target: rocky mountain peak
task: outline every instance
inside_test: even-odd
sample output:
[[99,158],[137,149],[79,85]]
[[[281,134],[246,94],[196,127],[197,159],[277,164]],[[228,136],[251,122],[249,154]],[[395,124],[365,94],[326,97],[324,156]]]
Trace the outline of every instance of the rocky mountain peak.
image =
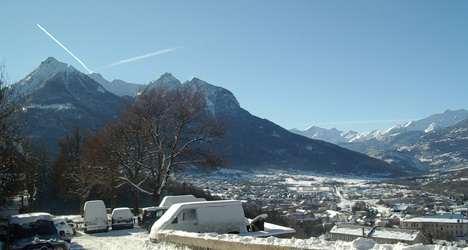
[[240,106],[237,100],[232,92],[224,88],[212,85],[198,78],[193,77],[188,81],[183,84],[191,87],[195,89],[201,90],[205,93],[205,97],[207,101],[207,105],[209,110],[214,114],[230,113],[234,110],[240,108]]
[[147,88],[154,88],[157,86],[158,86],[171,89],[176,87],[180,85],[181,84],[179,80],[174,77],[171,73],[170,73],[167,72],[162,75],[149,83]]
[[32,72],[23,79],[19,81],[19,82],[15,84],[14,88],[19,95],[26,95],[34,91],[46,80],[60,73],[68,74],[70,73],[74,73],[78,72],[74,67],[69,64],[67,64],[60,62],[53,57],[49,57],[44,61]]

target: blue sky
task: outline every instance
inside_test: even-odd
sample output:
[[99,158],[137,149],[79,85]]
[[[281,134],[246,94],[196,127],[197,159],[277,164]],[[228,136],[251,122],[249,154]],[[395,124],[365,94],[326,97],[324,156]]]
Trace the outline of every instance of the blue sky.
[[312,125],[343,130],[366,131],[376,129],[384,130],[394,125],[421,118],[450,109],[468,109],[468,1],[300,1],[248,0],[228,1],[208,0],[196,1],[55,1],[8,1],[0,0],[0,20],[2,27],[0,34],[0,56],[3,60],[12,83],[22,79],[48,57],[53,56],[87,74],[87,69],[36,25],[39,24],[78,58],[91,70],[99,73],[108,80],[119,79],[129,82],[145,84],[168,71],[182,82],[197,77],[214,85],[223,87],[233,92],[243,108],[255,115],[272,121],[288,129],[295,128],[304,129]]

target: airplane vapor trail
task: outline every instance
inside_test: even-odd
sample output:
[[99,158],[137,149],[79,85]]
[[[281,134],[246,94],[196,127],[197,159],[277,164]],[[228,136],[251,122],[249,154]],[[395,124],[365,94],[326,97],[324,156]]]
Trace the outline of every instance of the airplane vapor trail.
[[90,74],[94,72],[92,71],[77,57],[63,45],[48,32],[41,26],[38,24],[36,25],[42,30],[51,38],[64,49],[80,63]]
[[103,67],[99,68],[100,69],[104,69],[116,66],[122,64],[131,62],[149,57],[150,57],[173,51],[179,49],[183,47],[179,46],[175,46],[177,47],[173,47],[166,49],[154,52],[139,56],[127,59],[122,60],[115,62]]

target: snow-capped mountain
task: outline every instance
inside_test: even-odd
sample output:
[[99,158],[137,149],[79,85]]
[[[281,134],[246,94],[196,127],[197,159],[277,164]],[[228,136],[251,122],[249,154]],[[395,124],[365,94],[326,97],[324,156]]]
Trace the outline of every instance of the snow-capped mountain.
[[58,62],[54,57],[50,57],[43,62],[42,62],[40,66],[23,79],[16,83],[14,87],[15,92],[20,95],[27,95],[33,92],[39,88],[45,81],[59,72],[67,72],[65,73],[70,74],[78,72],[74,67],[69,64],[62,63]]
[[431,169],[444,171],[456,169],[468,168],[468,118],[453,126],[445,128],[423,135],[417,143],[409,147],[400,150],[408,150],[418,159],[422,162],[428,165]]
[[13,90],[22,94],[24,99],[22,116],[27,120],[26,128],[31,134],[33,138],[39,141],[51,152],[56,152],[57,148],[57,142],[63,139],[66,133],[72,131],[76,125],[83,129],[89,129],[94,130],[102,126],[108,121],[117,118],[118,111],[123,103],[122,99],[106,90],[98,83],[86,75],[78,71],[71,66],[60,62],[53,58],[49,58],[25,78],[12,86]]
[[382,133],[382,136],[393,134],[408,132],[413,131],[422,131],[426,133],[432,132],[437,130],[455,125],[468,118],[468,111],[464,109],[458,110],[447,110],[442,113],[432,115],[426,118],[414,121],[411,121],[405,124],[395,126]]
[[[327,142],[311,139],[294,134],[275,124],[265,119],[261,119],[242,109],[234,95],[226,89],[209,84],[197,78],[193,78],[184,83],[205,92],[209,110],[219,118],[227,126],[228,132],[221,148],[230,150],[228,159],[230,168],[252,169],[273,168],[286,169],[290,168],[313,171],[322,171],[328,173],[348,173],[364,175],[382,175],[386,176],[401,175],[402,171],[396,167],[383,161],[338,146]],[[71,132],[77,124],[83,129],[94,130],[104,126],[107,121],[117,118],[123,99],[106,90],[103,86],[88,76],[65,64],[49,58],[23,80],[13,86],[25,94],[26,101],[24,114],[28,120],[28,127],[34,138],[41,143],[47,143],[51,151],[56,150],[57,141],[62,140],[67,132]],[[182,84],[168,72],[150,83],[148,87],[158,86],[162,87],[173,88]]]
[[[385,160],[390,163],[400,166],[404,169],[429,170],[427,163],[432,161],[425,158],[411,153],[417,151],[413,149],[410,153],[406,152],[419,142],[423,137],[457,124],[468,118],[468,111],[464,109],[459,110],[447,110],[442,113],[432,115],[426,118],[395,126],[385,131],[374,131],[359,133],[352,131],[344,132],[334,129],[325,129],[313,127],[303,131],[291,130],[293,132],[306,136],[310,138],[319,139],[335,143],[343,147],[370,155],[370,156]],[[436,169],[435,165],[433,161],[431,169]],[[460,151],[453,147],[456,152]],[[438,167],[443,167],[439,163]]]
[[[329,129],[321,128],[316,126],[312,126],[304,130],[292,129],[290,131],[297,134],[302,135],[309,138],[314,139],[322,140],[334,143],[343,142],[347,142],[348,140],[345,136],[343,131],[338,130],[335,128]],[[357,132],[352,131],[348,131],[348,135],[353,133],[357,134]]]
[[171,74],[166,72],[166,73],[151,81],[149,83],[147,87],[147,88],[164,87],[162,88],[172,89],[180,86],[181,82],[177,79]]
[[139,91],[140,91],[147,86],[138,84],[132,83],[128,83],[124,81],[115,79],[111,82],[110,82],[103,78],[100,74],[96,73],[91,73],[93,74],[88,74],[88,76],[100,84],[108,91],[118,96],[126,96],[135,97]]
[[435,114],[423,119],[413,121],[400,125],[396,125],[385,131],[381,131],[377,130],[365,132],[348,131],[346,132],[335,129],[337,128],[328,129],[312,126],[304,130],[293,129],[289,130],[294,133],[299,134],[314,139],[322,140],[334,143],[343,143],[362,142],[373,139],[384,141],[387,140],[387,136],[394,136],[399,134],[403,134],[407,132],[422,132],[427,133],[431,132],[454,125],[468,118],[468,111],[464,109],[459,110],[447,110],[444,112],[439,114]]

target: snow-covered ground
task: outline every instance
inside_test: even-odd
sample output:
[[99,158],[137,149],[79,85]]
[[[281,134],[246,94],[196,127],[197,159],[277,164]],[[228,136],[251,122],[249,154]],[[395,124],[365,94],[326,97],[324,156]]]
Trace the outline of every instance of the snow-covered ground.
[[105,250],[109,249],[116,250],[157,250],[168,250],[191,249],[186,247],[179,247],[175,245],[167,243],[161,243],[157,244],[153,243],[149,240],[148,233],[138,227],[133,228],[135,229],[110,231],[106,233],[86,234],[80,231],[77,232],[77,236],[72,239],[71,244],[71,249],[76,250]]
[[[191,237],[197,237],[209,240],[218,240],[249,243],[254,244],[270,245],[296,247],[299,249],[325,249],[348,250],[448,250],[463,249],[458,247],[435,245],[428,246],[418,245],[412,246],[400,243],[395,245],[383,244],[377,244],[373,241],[368,239],[358,239],[352,242],[348,242],[338,241],[334,242],[316,238],[304,239],[284,239],[273,237],[263,238],[243,237],[236,235],[209,233],[202,234],[177,231],[168,231],[167,233]],[[149,240],[148,233],[138,227],[133,228],[135,229],[111,231],[107,233],[85,234],[79,231],[76,237],[72,239],[71,248],[75,250],[102,250],[106,249],[121,250],[188,250],[188,247],[180,247],[173,244],[165,243],[153,243]]]

